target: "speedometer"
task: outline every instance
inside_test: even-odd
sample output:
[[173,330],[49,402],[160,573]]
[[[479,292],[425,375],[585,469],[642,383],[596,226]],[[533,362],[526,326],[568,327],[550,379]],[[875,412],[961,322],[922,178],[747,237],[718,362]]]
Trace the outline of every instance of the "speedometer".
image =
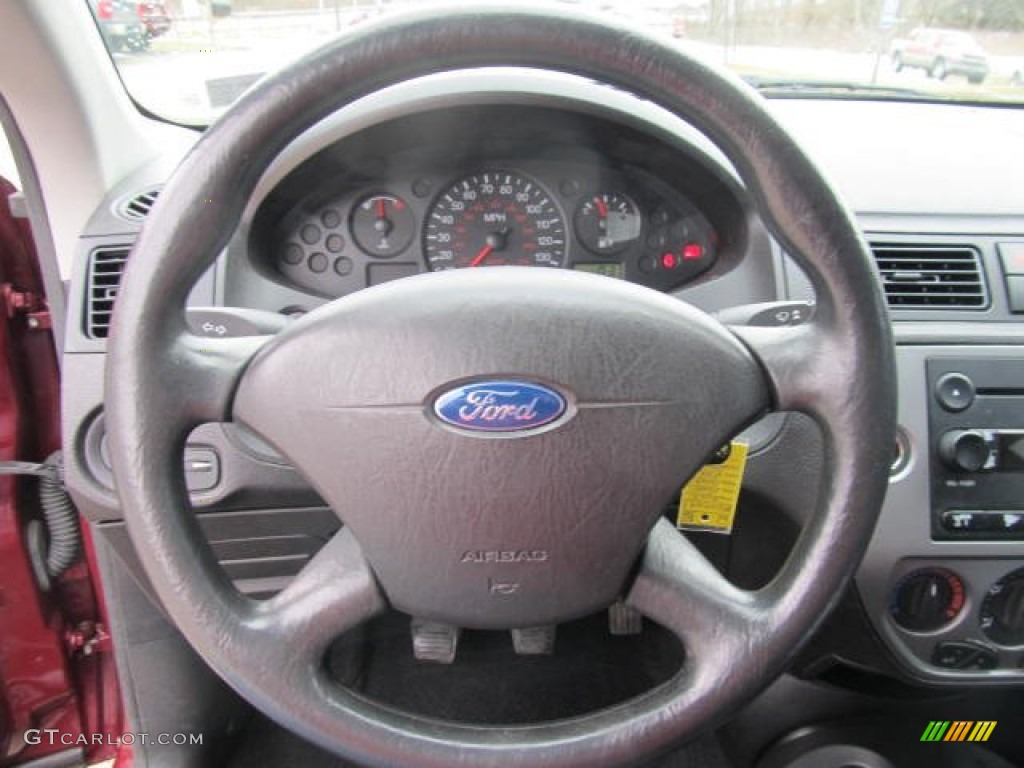
[[519,173],[504,171],[489,171],[468,176],[457,181],[440,194],[429,212],[424,232],[424,250],[430,270],[439,270],[470,267],[511,265],[561,267],[566,263],[567,242],[565,220],[551,195],[537,182]]

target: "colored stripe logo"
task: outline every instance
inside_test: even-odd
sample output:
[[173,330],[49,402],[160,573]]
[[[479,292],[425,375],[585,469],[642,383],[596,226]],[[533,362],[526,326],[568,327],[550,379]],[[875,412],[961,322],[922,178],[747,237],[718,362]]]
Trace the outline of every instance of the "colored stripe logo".
[[954,742],[984,742],[988,740],[998,721],[930,721],[919,741],[926,742],[935,742],[939,741]]

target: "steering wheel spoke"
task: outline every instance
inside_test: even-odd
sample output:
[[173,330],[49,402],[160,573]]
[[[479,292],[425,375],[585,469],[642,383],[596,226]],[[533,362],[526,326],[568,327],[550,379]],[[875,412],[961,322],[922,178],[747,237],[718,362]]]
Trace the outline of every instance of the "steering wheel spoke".
[[182,419],[192,426],[208,422],[230,421],[235,390],[244,371],[254,356],[272,337],[260,336],[225,338],[200,337],[183,331],[175,341],[167,369],[163,374],[163,387],[168,399],[176,402]]
[[829,350],[827,335],[815,321],[804,325],[779,327],[741,326],[727,326],[747,347],[761,366],[771,391],[774,411],[789,410],[817,414],[823,402],[823,387],[836,385],[827,366],[811,364],[822,357],[842,354],[842,349]]
[[758,634],[763,614],[758,595],[735,587],[682,535],[667,520],[661,519],[651,532],[639,573],[627,598],[627,602],[649,618],[671,630],[685,644],[688,664],[698,670],[728,663],[742,652],[749,638]]
[[255,604],[245,624],[258,640],[283,650],[286,657],[282,661],[293,659],[317,663],[330,643],[340,635],[383,611],[387,604],[355,538],[347,528],[341,528],[284,590],[268,600]]

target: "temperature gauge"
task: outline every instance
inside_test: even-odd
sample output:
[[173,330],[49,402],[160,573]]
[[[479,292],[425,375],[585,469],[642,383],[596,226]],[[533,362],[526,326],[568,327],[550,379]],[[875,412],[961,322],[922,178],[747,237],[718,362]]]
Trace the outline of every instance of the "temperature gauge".
[[582,202],[576,212],[574,222],[577,236],[587,249],[597,254],[608,255],[616,254],[638,239],[640,235],[642,221],[637,206],[625,195],[613,192],[596,194]]
[[408,247],[415,234],[415,219],[407,203],[399,197],[386,194],[377,194],[363,199],[353,210],[351,217],[351,226],[353,239],[360,248],[371,255],[379,257],[388,257],[396,255]]

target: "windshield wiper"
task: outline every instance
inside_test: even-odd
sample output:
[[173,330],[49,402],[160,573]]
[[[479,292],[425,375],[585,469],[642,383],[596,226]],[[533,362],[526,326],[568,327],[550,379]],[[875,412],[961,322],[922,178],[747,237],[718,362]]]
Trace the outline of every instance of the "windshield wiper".
[[844,81],[818,80],[797,80],[748,76],[743,79],[767,96],[820,97],[838,96],[845,97],[906,99],[925,100],[949,100],[941,96],[909,88],[875,85]]

